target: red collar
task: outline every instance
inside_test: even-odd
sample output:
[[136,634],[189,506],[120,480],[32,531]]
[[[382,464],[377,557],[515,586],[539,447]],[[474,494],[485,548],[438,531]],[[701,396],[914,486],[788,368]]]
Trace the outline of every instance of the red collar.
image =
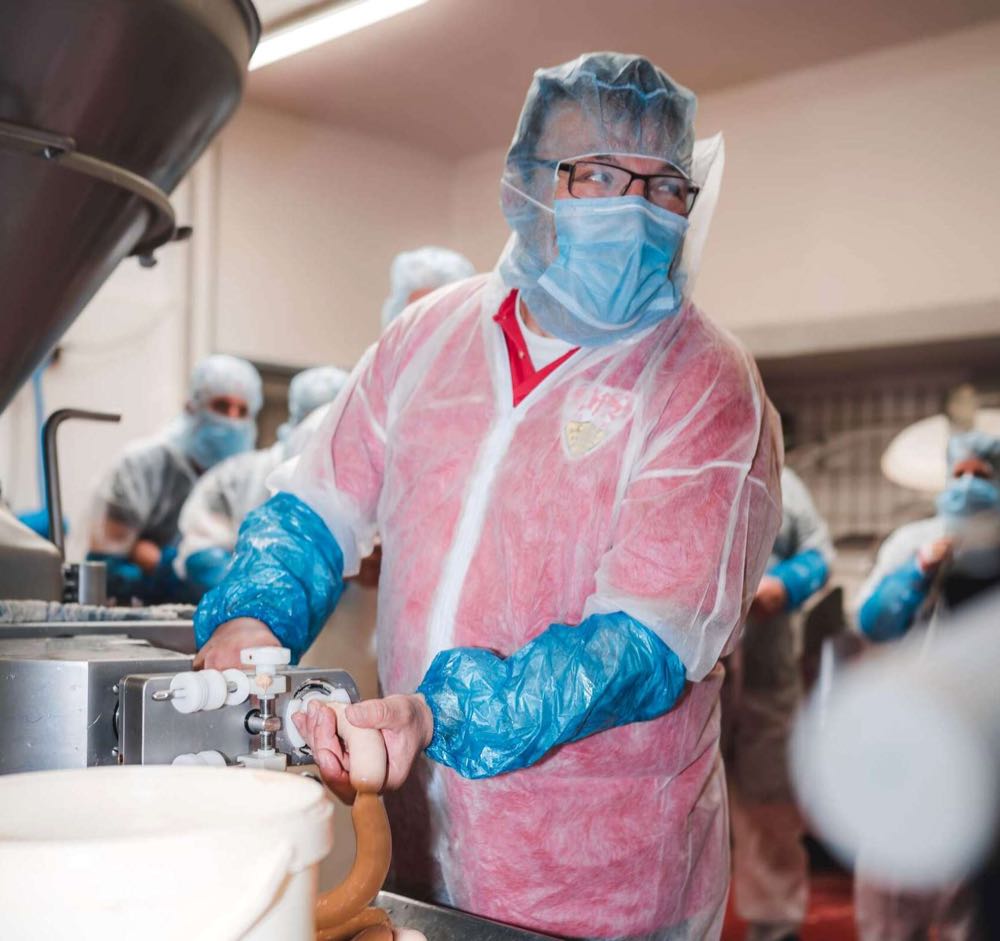
[[514,290],[509,293],[502,303],[493,319],[502,329],[506,343],[511,371],[513,398],[513,405],[517,405],[552,372],[579,349],[575,348],[539,370],[535,369],[530,357],[517,312],[518,291]]

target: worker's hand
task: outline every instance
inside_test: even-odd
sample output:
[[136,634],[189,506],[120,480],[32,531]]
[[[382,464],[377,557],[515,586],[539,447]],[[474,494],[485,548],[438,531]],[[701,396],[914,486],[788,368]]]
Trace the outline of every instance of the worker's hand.
[[951,555],[954,549],[954,540],[950,537],[941,537],[921,547],[917,555],[917,563],[922,573],[929,577],[935,575],[939,568]]
[[787,603],[787,592],[782,581],[777,577],[765,575],[760,582],[750,609],[750,614],[757,619],[766,619],[774,616],[784,611]]
[[151,575],[155,572],[161,561],[163,551],[155,543],[149,540],[141,539],[136,542],[131,551],[130,560],[142,570],[144,574]]
[[309,747],[322,778],[334,793],[345,803],[353,803],[355,792],[350,783],[349,772],[349,758],[337,731],[337,715],[333,709],[320,702],[311,701],[305,710],[292,715],[292,720]]
[[359,728],[379,729],[382,733],[388,757],[388,770],[385,787],[389,790],[399,789],[408,776],[417,757],[430,743],[433,735],[433,715],[423,696],[419,694],[405,695],[392,695],[382,699],[366,700],[349,706],[346,714],[349,721]]
[[220,625],[197,654],[193,663],[193,669],[215,669],[242,668],[240,656],[242,650],[250,647],[273,646],[281,646],[280,641],[263,622],[252,618],[245,617],[232,620]]

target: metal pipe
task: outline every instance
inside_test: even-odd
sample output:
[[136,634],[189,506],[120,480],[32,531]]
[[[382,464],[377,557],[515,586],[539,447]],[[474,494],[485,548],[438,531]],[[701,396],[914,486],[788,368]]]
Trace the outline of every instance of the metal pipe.
[[54,411],[46,421],[43,427],[43,455],[49,538],[58,549],[61,555],[65,560],[65,551],[62,527],[61,491],[56,436],[59,426],[65,421],[73,418],[107,422],[119,422],[122,416],[118,414],[68,408]]

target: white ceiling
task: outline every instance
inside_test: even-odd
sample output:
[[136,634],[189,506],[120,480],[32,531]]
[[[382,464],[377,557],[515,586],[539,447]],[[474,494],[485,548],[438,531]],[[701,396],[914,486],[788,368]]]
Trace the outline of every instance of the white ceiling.
[[[585,51],[608,49],[644,54],[699,94],[973,24],[1000,15],[999,0],[642,0],[431,0],[423,6],[250,74],[247,96],[252,103],[389,138],[448,156],[460,156],[507,144],[534,68],[566,61]],[[315,0],[255,0],[265,24],[316,4]]]

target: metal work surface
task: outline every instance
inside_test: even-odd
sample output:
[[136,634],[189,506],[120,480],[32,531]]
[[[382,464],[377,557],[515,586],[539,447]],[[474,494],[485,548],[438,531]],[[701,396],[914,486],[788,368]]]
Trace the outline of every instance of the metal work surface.
[[416,929],[424,933],[429,941],[530,941],[534,939],[549,939],[553,937],[500,924],[450,909],[413,900],[388,892],[380,892],[373,905],[388,911],[396,926]]
[[0,412],[119,262],[134,250],[142,254],[178,234],[167,197],[239,104],[248,62],[259,36],[259,22],[248,0],[0,0],[0,189],[0,282],[4,287],[0,308],[7,342],[0,344]]
[[83,635],[90,637],[127,637],[146,642],[154,646],[192,656],[195,652],[193,624],[190,620],[179,620],[47,622],[0,624],[0,659],[4,657],[2,644],[6,641],[34,638],[71,638]]

